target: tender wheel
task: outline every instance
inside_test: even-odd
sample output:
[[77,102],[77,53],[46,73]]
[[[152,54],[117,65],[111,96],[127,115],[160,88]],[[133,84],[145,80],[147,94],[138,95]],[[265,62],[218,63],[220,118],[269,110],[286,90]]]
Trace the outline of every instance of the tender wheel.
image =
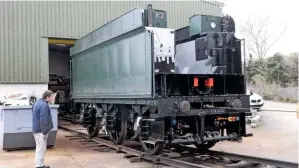
[[90,138],[96,137],[99,133],[100,128],[101,118],[97,118],[96,115],[96,111],[97,113],[96,109],[91,109],[90,114],[89,113],[90,117],[89,122],[90,120],[90,122],[88,126],[87,127],[87,131]]
[[95,122],[94,120],[90,125],[87,126],[87,131],[90,138],[97,137],[99,133],[100,127],[101,118],[97,118]]
[[160,154],[163,150],[165,146],[164,143],[156,143],[156,145],[150,144],[151,143],[146,143],[142,141],[140,141],[141,143],[141,145],[144,151],[149,154],[151,155],[155,155]]
[[[117,112],[115,117],[110,118],[109,120],[110,120],[109,124],[112,124],[112,129],[108,131],[109,136],[111,140],[114,144],[118,145],[122,144],[126,137],[127,131],[127,120],[121,119],[122,117],[121,118],[122,113],[121,112]],[[112,119],[112,123],[111,121]]]
[[113,143],[118,145],[122,144],[126,137],[127,131],[127,121],[123,120],[120,123],[119,121],[117,125],[116,123],[116,129],[112,132],[109,133],[109,135]]

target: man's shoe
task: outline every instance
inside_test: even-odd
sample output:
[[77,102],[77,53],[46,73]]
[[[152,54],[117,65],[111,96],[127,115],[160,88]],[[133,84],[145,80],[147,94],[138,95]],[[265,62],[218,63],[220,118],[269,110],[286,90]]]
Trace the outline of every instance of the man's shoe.
[[45,166],[45,165],[41,167],[35,167],[38,168],[50,168],[50,166]]

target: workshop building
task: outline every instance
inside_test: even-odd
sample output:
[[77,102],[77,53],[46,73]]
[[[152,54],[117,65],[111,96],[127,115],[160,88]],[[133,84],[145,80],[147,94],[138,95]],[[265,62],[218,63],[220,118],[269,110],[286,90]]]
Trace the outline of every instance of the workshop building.
[[218,16],[222,15],[222,10],[223,4],[215,1],[112,1],[89,1],[79,2],[75,1],[57,2],[46,2],[42,1],[26,2],[27,1],[17,2],[13,1],[9,2],[4,1],[0,3],[0,65],[0,96],[9,94],[22,92],[27,94],[38,95],[43,91],[49,89],[49,83],[51,83],[51,74],[53,78],[60,76],[59,80],[64,80],[69,78],[69,49],[75,42],[75,40],[98,28],[111,20],[136,7],[146,9],[147,4],[152,4],[153,8],[167,11],[167,27],[176,29],[184,27],[188,25],[188,20],[192,15],[201,14]]

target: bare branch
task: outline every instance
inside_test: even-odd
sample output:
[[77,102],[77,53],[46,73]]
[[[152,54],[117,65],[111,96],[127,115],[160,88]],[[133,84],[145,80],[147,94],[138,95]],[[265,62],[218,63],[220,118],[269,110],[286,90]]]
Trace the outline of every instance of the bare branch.
[[242,28],[242,31],[245,35],[249,41],[249,42],[253,44],[253,47],[252,45],[251,49],[258,59],[264,59],[264,58],[269,50],[282,36],[286,31],[286,29],[287,27],[284,28],[283,32],[278,35],[273,42],[272,40],[271,40],[268,29],[270,21],[271,20],[267,17],[262,19],[260,18],[258,21],[258,26],[255,22],[248,18],[248,19],[241,28]]
[[279,40],[286,31],[287,30],[287,26],[286,25],[282,33],[269,45],[264,51],[264,53],[263,57],[264,57],[267,51],[278,41],[279,41]]

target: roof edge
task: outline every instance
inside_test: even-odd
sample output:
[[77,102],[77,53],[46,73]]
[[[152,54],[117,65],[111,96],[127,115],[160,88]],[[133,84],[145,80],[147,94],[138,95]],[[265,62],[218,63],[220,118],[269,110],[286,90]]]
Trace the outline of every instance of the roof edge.
[[213,4],[217,5],[222,8],[225,6],[225,3],[217,1],[211,0],[203,0],[203,2],[213,3]]

